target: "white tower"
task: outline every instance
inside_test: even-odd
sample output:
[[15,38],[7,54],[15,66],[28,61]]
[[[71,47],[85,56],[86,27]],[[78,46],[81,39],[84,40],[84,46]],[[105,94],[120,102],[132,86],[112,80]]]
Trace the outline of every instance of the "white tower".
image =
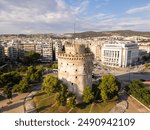
[[77,97],[81,97],[83,92],[84,88],[88,86],[92,87],[92,79],[93,61],[93,54],[86,49],[84,45],[77,44],[73,44],[67,43],[65,46],[65,52],[58,53],[58,77],[62,82],[68,86],[69,91],[75,94],[76,94]]

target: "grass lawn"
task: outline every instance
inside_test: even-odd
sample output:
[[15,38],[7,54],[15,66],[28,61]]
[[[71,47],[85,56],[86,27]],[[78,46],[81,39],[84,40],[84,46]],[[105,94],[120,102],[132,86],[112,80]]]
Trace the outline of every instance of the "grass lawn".
[[70,109],[70,108],[62,106],[58,106],[56,100],[56,94],[51,94],[50,96],[42,92],[37,93],[34,97],[33,100],[34,101],[38,112],[43,113],[60,113],[58,112],[63,113],[63,112],[65,113],[69,111]]
[[104,102],[100,103],[94,103],[94,104],[91,110],[91,113],[95,113],[99,112],[100,113],[104,113],[108,112],[113,108],[116,103],[116,101],[112,100],[114,101],[112,101],[105,103]]
[[[56,100],[56,94],[51,94],[50,96],[42,92],[38,92],[34,97],[33,99],[34,101],[38,112],[43,113],[67,113],[71,108],[64,106],[58,106]],[[88,112],[95,113],[103,113],[108,112],[113,108],[116,103],[116,100],[114,99],[106,103],[103,102],[99,103],[95,103],[87,105],[83,104],[78,104],[77,107],[71,110],[70,113],[90,113]]]

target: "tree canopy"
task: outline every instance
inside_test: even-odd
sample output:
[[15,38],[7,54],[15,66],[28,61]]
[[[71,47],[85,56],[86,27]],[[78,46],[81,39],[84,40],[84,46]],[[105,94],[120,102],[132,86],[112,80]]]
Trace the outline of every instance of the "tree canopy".
[[13,88],[13,92],[19,92],[23,93],[28,92],[28,91],[31,87],[31,85],[29,84],[27,79],[22,79],[24,80],[21,80],[19,84],[16,84]]
[[101,84],[99,86],[100,92],[101,90],[100,94],[103,101],[106,101],[111,99],[118,94],[118,92],[120,88],[120,84],[116,78],[115,76],[108,74],[110,75],[107,75],[103,76]]
[[150,89],[146,88],[144,88],[144,85],[141,81],[137,80],[133,80],[129,86],[129,93],[133,95],[134,97],[138,99],[142,102],[147,105],[150,105]]
[[70,94],[69,98],[67,100],[67,106],[72,107],[70,108],[75,108],[76,106],[76,96],[74,94]]
[[94,98],[94,93],[93,93],[91,88],[89,86],[85,87],[85,88],[83,92],[83,102],[88,103],[90,103]]
[[29,66],[28,68],[26,77],[31,83],[38,82],[40,81],[42,77],[43,67],[41,66],[36,67],[32,66]]
[[48,94],[50,94],[59,90],[59,80],[57,78],[50,75],[47,75],[44,79],[42,86],[42,90]]
[[12,92],[10,87],[6,86],[5,85],[3,92],[6,96],[8,98],[6,99],[11,99],[12,97]]
[[11,84],[10,87],[13,87],[13,85],[18,84],[22,78],[20,75],[17,71],[13,71],[11,72],[5,73],[0,75],[0,87],[3,87],[7,85],[7,84]]
[[60,84],[60,89],[56,99],[58,104],[63,106],[66,105],[68,94],[68,89],[66,85],[62,84]]
[[22,60],[23,63],[26,64],[32,64],[36,63],[39,58],[40,58],[40,54],[37,53],[33,51],[28,51],[30,52],[25,52],[24,56]]
[[51,68],[54,69],[58,69],[58,64],[54,63],[56,64],[52,64]]

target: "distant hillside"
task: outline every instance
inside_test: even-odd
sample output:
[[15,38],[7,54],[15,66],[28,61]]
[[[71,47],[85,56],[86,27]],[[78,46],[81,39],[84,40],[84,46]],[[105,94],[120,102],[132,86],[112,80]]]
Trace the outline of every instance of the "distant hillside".
[[78,33],[72,34],[74,33],[69,33],[76,37],[80,38],[93,37],[109,36],[115,35],[126,36],[126,37],[129,36],[139,36],[150,37],[150,32],[142,32],[138,31],[124,30],[120,30],[116,31],[109,31],[97,32],[91,31]]
[[124,37],[131,36],[139,36],[150,37],[150,32],[142,32],[138,31],[124,30],[118,30],[116,31],[106,31],[98,32],[90,31],[78,33],[66,33],[62,35],[54,34],[55,33],[41,34],[1,34],[0,37],[4,36],[5,37],[11,37],[9,36],[16,37],[21,37],[19,38],[24,37],[28,38],[39,37],[46,38],[61,39],[71,38],[73,37],[80,38],[95,37],[111,36],[113,35],[126,36]]

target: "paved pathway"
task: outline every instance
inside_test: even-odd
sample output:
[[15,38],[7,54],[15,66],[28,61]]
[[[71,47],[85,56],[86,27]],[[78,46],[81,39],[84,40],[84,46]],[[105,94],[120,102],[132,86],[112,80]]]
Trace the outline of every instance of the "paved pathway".
[[31,92],[31,93],[28,94],[25,99],[24,104],[25,111],[23,112],[28,113],[36,113],[37,112],[36,109],[35,103],[33,102],[33,98],[36,93],[40,90],[41,86],[40,82],[39,84],[34,84],[34,86]]
[[0,109],[2,107],[1,111],[0,112],[7,113],[24,113],[24,101],[25,97],[30,93],[22,93],[24,94],[14,95],[14,96],[12,100],[12,103],[8,105],[7,102],[9,101],[7,99],[2,101],[0,101]]
[[33,88],[31,93],[30,93],[14,94],[14,96],[12,100],[12,103],[8,105],[7,103],[8,101],[7,99],[5,100],[0,101],[0,112],[7,113],[23,113],[27,111],[25,110],[29,108],[26,108],[25,107],[25,98],[27,102],[28,100],[27,105],[27,107],[29,107],[34,106],[32,102],[30,104],[29,101],[40,88],[41,86],[41,84],[35,84]]
[[147,109],[140,103],[136,100],[130,96],[129,96],[127,100],[128,104],[128,108],[126,110],[127,113],[150,113],[150,108],[149,110]]
[[125,82],[122,82],[122,86],[120,92],[119,91],[119,96],[120,102],[116,104],[116,106],[109,112],[112,113],[125,113],[123,112],[130,113],[143,113],[150,112],[148,109],[147,110],[143,104],[136,99],[132,98],[131,96],[127,95],[126,91],[124,89],[125,84],[126,86]]

